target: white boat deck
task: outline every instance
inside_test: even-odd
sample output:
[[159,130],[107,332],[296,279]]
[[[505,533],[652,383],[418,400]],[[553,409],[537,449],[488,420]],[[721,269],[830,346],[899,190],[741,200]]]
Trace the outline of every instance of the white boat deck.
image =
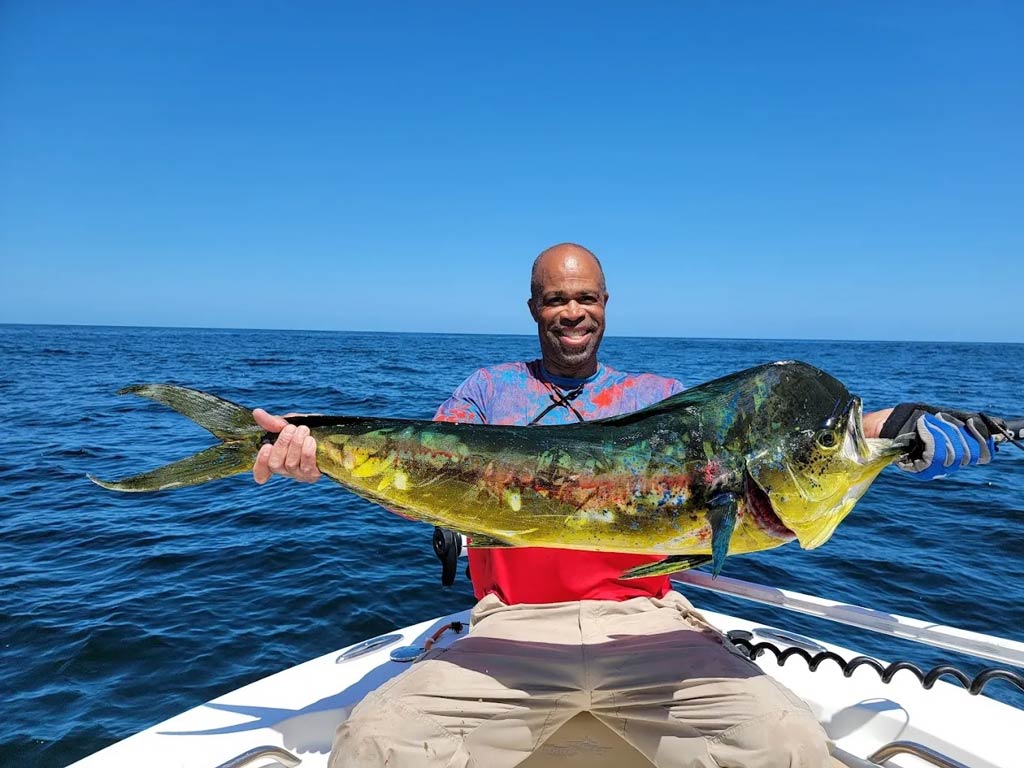
[[[351,658],[340,658],[344,648],[253,683],[194,708],[75,763],[75,768],[115,768],[145,765],[154,768],[217,768],[260,746],[283,748],[310,768],[326,767],[334,730],[364,695],[408,665],[390,660],[390,652],[402,646],[419,646],[439,628],[453,621],[468,622],[467,612],[397,630],[377,648]],[[926,691],[911,672],[899,672],[885,685],[874,670],[861,666],[847,679],[837,664],[827,660],[813,673],[801,658],[792,658],[781,668],[770,653],[757,660],[761,667],[806,700],[840,750],[864,759],[889,743],[903,741],[917,742],[972,768],[1018,768],[1023,764],[1018,745],[1024,730],[1024,711],[981,695],[971,695],[957,684],[940,681]],[[603,742],[578,734],[562,743],[558,733],[545,746],[546,765],[595,767],[602,765]],[[707,618],[724,631],[736,630],[757,631],[759,626],[735,617],[704,611]],[[297,764],[279,751],[243,763],[254,768]],[[887,764],[908,768],[935,764],[902,754]],[[848,660],[859,654],[849,649],[820,643]],[[450,643],[457,636],[448,631],[439,642]]]

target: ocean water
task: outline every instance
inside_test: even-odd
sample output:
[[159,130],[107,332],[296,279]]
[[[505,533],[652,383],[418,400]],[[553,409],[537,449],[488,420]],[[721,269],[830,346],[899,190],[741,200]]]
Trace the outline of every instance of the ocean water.
[[[170,410],[138,398],[116,396],[117,388],[142,381],[172,382],[209,390],[234,401],[270,409],[425,418],[477,366],[537,356],[532,337],[0,325],[0,422],[4,427],[0,474],[0,765],[63,766],[118,739],[260,677],[375,634],[471,605],[471,585],[461,576],[452,589],[441,589],[428,526],[393,516],[326,481],[310,487],[279,479],[259,488],[247,476],[161,494],[121,495],[91,485],[85,474],[119,477],[190,454],[212,442],[207,434]],[[793,546],[727,561],[727,575],[1024,641],[1024,452],[1006,447],[992,464],[927,484],[887,469],[829,543],[810,553]],[[747,366],[779,359],[802,359],[837,375],[872,408],[913,399],[1014,416],[1024,412],[1024,345],[608,338],[601,357],[616,368],[673,375],[692,385]],[[988,663],[693,590],[696,603],[832,640],[889,660],[907,659],[926,667],[949,661],[973,675]],[[1006,682],[995,682],[985,693],[1024,707],[1024,696]]]

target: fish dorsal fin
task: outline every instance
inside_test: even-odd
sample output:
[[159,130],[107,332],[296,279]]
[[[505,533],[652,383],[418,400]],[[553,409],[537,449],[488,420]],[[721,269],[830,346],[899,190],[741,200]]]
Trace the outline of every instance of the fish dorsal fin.
[[652,417],[688,409],[697,409],[716,401],[724,403],[731,400],[744,382],[764,380],[768,382],[777,381],[783,377],[817,379],[821,377],[832,379],[827,374],[808,364],[798,361],[782,361],[760,365],[732,373],[683,391],[637,411],[608,418],[588,421],[587,424],[601,424],[626,426]]

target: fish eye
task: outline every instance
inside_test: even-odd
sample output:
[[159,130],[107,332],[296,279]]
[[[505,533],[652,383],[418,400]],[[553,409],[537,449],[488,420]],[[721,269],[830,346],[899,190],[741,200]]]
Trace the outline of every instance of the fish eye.
[[817,444],[824,449],[830,449],[836,446],[837,441],[835,433],[831,431],[826,430],[819,433],[816,439]]

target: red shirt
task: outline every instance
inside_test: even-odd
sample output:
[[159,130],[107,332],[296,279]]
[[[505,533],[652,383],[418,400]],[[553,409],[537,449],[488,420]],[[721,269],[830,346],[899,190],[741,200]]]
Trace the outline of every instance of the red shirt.
[[662,597],[670,590],[669,576],[660,576],[627,580],[619,578],[624,571],[635,566],[664,559],[660,556],[529,547],[502,549],[469,549],[470,572],[477,600],[488,594],[494,594],[506,604],[567,602],[586,599],[623,600],[639,596]]
[[[552,393],[571,391],[582,384],[582,391],[571,403],[572,409],[563,405],[552,408],[540,419],[543,424],[575,423],[578,414],[585,420],[608,417],[638,410],[683,390],[680,381],[646,374],[626,374],[600,364],[595,375],[581,381],[547,375],[539,361],[501,365],[478,370],[468,378],[438,410],[434,420],[514,425],[527,425],[552,404]],[[476,597],[494,594],[507,604],[567,602],[585,599],[624,600],[639,596],[661,597],[670,590],[669,577],[663,576],[626,580],[620,578],[623,572],[638,565],[659,561],[662,556],[541,548],[498,548],[469,550],[470,571]]]

